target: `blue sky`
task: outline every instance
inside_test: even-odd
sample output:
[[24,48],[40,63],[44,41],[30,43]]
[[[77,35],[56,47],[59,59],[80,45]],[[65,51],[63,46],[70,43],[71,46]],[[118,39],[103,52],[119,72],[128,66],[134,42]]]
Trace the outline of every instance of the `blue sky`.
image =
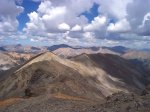
[[146,0],[144,3],[142,0],[125,0],[127,1],[119,0],[75,0],[29,0],[1,0],[0,3],[0,45],[9,44],[18,44],[16,43],[39,46],[40,45],[68,44],[75,46],[113,46],[120,45],[133,48],[150,48],[150,4],[150,0]]
[[40,3],[41,2],[34,2],[30,0],[24,0],[22,4],[20,4],[24,7],[24,11],[18,16],[17,17],[18,20],[20,24],[19,23],[18,30],[21,31],[22,31],[22,30],[25,26],[25,25],[29,20],[28,15],[27,14],[33,11],[36,11]]
[[99,5],[95,3],[94,3],[92,7],[91,7],[89,11],[86,11],[81,14],[82,15],[83,15],[88,18],[88,22],[90,23],[93,19],[99,15],[98,11]]
[[[24,7],[24,11],[18,16],[17,17],[18,20],[20,24],[19,23],[18,30],[21,31],[22,31],[22,30],[25,26],[25,25],[29,20],[29,18],[27,14],[37,10],[39,5],[40,5],[40,2],[36,2],[29,0],[24,0],[22,4],[20,4]],[[89,10],[90,11],[86,11],[80,14],[83,15],[86,17],[87,17],[89,24],[94,18],[94,17],[98,16],[99,12],[98,14],[98,9],[99,5],[95,3],[93,5]],[[18,5],[20,5],[19,3]]]

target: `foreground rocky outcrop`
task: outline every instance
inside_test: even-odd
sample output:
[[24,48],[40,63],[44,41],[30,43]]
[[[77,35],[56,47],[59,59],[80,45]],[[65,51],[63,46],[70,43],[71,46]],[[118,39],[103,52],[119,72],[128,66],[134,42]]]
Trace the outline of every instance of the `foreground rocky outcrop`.
[[0,101],[0,111],[3,112],[44,112],[48,111],[53,112],[59,112],[63,111],[68,112],[110,112],[121,112],[119,111],[126,112],[149,112],[150,110],[150,89],[149,89],[147,94],[141,95],[143,94],[139,95],[132,93],[127,93],[119,92],[121,93],[116,93],[104,99],[106,100],[102,101],[93,101],[89,100],[79,97],[75,97],[62,94],[49,95],[47,96],[44,95],[36,97],[24,98],[13,98],[2,101]]

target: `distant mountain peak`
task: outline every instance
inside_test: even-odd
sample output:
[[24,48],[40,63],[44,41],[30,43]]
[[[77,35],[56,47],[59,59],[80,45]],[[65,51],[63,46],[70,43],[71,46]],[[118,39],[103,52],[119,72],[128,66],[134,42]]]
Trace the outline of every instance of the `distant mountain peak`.
[[115,46],[113,47],[103,47],[106,48],[112,51],[123,54],[124,53],[128,50],[130,49],[123,46]]
[[0,51],[5,51],[7,50],[3,47],[0,47]]
[[18,46],[19,47],[23,46],[20,44],[16,44],[16,48]]
[[58,45],[54,45],[47,48],[49,51],[53,51],[60,48],[73,48],[71,46],[64,44],[60,44]]

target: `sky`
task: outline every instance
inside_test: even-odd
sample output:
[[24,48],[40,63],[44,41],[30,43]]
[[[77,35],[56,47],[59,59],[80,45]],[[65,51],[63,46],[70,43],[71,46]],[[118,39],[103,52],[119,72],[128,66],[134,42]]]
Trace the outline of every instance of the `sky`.
[[36,46],[48,46],[56,44],[66,44],[74,46],[117,46],[119,45],[132,48],[140,48],[138,49],[146,48],[150,48],[150,0],[0,0],[0,45],[11,44],[33,45]]

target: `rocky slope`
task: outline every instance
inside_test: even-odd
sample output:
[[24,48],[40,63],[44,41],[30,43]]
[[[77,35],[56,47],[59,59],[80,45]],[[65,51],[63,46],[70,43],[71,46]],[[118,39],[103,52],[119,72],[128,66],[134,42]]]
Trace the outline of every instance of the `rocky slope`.
[[147,78],[147,80],[148,78],[150,82],[150,52],[148,51],[136,51],[132,50],[134,51],[126,52],[126,53],[122,55],[122,57],[129,60],[137,66],[137,68],[141,69],[145,71],[145,75]]
[[142,51],[132,50],[128,52],[127,52],[122,55],[124,58],[131,59],[150,59],[150,52],[146,51]]
[[136,94],[140,94],[142,89],[145,88],[144,79],[143,75],[136,69],[135,69],[133,64],[126,60],[116,55],[104,54],[84,54],[71,58],[70,60],[61,58],[50,52],[46,52],[38,55],[27,62],[23,65],[13,71],[9,72],[7,76],[0,82],[0,96],[1,100],[0,103],[0,107],[1,111],[8,112],[20,112],[18,111],[29,112],[52,111],[64,111],[68,112],[79,111],[94,111],[89,109],[99,109],[98,106],[103,108],[100,104],[104,103],[109,96],[115,93],[122,92],[125,94],[130,94],[131,92]]
[[21,64],[28,60],[33,56],[35,55],[33,54],[29,53],[31,54],[23,53],[9,52],[0,52],[0,71],[5,70],[7,70],[11,68]]
[[106,54],[106,53],[119,55],[119,53],[111,51],[111,50],[104,48],[100,47],[102,48],[99,47],[95,48],[73,48],[67,47],[69,48],[59,48],[53,51],[52,52],[57,55],[62,57],[67,58],[73,57],[84,53],[89,54],[94,54],[101,53]]

